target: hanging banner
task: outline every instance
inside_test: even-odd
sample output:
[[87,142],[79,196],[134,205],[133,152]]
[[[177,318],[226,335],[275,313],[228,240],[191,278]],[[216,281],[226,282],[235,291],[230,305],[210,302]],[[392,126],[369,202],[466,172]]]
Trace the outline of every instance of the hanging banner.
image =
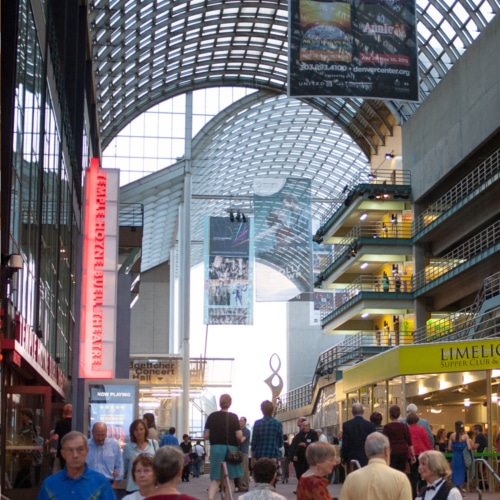
[[334,245],[326,244],[320,244],[312,242],[313,262],[314,290],[313,297],[313,301],[311,302],[310,323],[312,325],[321,325],[321,316],[320,312],[321,308],[333,303],[334,297],[334,290],[325,290],[321,289],[322,279],[321,277],[327,266],[327,263],[330,258],[334,248]]
[[251,255],[250,237],[252,221],[246,218],[244,223],[240,215],[238,219],[227,217],[215,217],[205,218],[205,291],[204,323],[208,325],[253,325],[253,255]]
[[274,269],[278,273],[272,273],[264,266],[256,267],[256,301],[284,301],[293,300],[312,301],[312,250],[310,179],[294,179],[268,178],[254,180],[254,223],[255,227],[254,248],[256,261]]
[[416,33],[416,9],[414,0],[360,0],[356,1],[310,0],[290,0],[289,5],[289,58],[288,95],[294,97],[317,96],[361,97],[415,101],[419,101],[417,40]]

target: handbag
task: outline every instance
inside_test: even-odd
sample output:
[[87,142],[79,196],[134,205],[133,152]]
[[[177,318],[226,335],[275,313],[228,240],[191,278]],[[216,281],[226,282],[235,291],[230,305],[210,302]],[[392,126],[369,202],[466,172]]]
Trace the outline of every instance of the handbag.
[[473,452],[466,447],[465,447],[463,451],[464,460],[465,468],[467,469],[471,469],[473,465],[474,461]]
[[239,450],[232,450],[228,447],[226,451],[225,457],[225,461],[228,463],[233,464],[238,464],[242,463],[243,459],[243,453]]
[[241,464],[243,460],[243,454],[239,449],[233,450],[229,449],[228,442],[229,441],[228,436],[228,423],[229,417],[226,413],[226,447],[225,462],[231,464]]

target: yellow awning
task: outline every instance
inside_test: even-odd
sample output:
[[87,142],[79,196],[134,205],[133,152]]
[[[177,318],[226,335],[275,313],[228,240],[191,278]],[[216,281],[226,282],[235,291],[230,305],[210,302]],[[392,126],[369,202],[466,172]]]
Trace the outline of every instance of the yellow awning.
[[365,361],[343,371],[343,389],[344,393],[352,392],[360,388],[402,375],[411,375],[500,369],[500,339],[485,339],[443,343],[435,343],[419,345],[400,346],[375,356]]

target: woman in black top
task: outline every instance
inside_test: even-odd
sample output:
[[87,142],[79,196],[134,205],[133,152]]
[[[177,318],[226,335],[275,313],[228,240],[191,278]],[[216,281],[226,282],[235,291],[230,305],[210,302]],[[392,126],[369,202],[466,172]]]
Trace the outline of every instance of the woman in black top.
[[[222,394],[219,401],[221,410],[211,413],[208,417],[205,425],[204,438],[210,442],[210,473],[209,500],[213,500],[218,491],[221,479],[221,464],[224,460],[227,449],[237,450],[242,437],[242,433],[239,422],[238,416],[228,411],[233,399],[229,394]],[[227,467],[228,475],[231,480],[231,487],[234,492],[234,479],[243,475],[242,464],[233,464],[227,463]]]

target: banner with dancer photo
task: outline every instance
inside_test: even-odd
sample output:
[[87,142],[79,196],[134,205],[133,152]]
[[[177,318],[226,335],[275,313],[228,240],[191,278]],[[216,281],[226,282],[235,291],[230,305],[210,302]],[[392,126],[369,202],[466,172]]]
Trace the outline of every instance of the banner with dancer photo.
[[[311,210],[310,179],[278,178],[267,178],[254,180],[254,252],[257,265],[256,270],[256,301],[283,301],[293,300],[312,301],[312,255]],[[270,273],[270,268],[276,271]]]
[[208,325],[253,325],[253,255],[250,240],[252,220],[247,218],[245,222],[235,220],[232,222],[229,217],[205,217],[205,254],[204,323]]
[[288,96],[360,97],[414,101],[419,101],[418,70],[418,61],[415,0],[349,0],[343,1],[321,0],[290,0],[289,5],[289,57]]

